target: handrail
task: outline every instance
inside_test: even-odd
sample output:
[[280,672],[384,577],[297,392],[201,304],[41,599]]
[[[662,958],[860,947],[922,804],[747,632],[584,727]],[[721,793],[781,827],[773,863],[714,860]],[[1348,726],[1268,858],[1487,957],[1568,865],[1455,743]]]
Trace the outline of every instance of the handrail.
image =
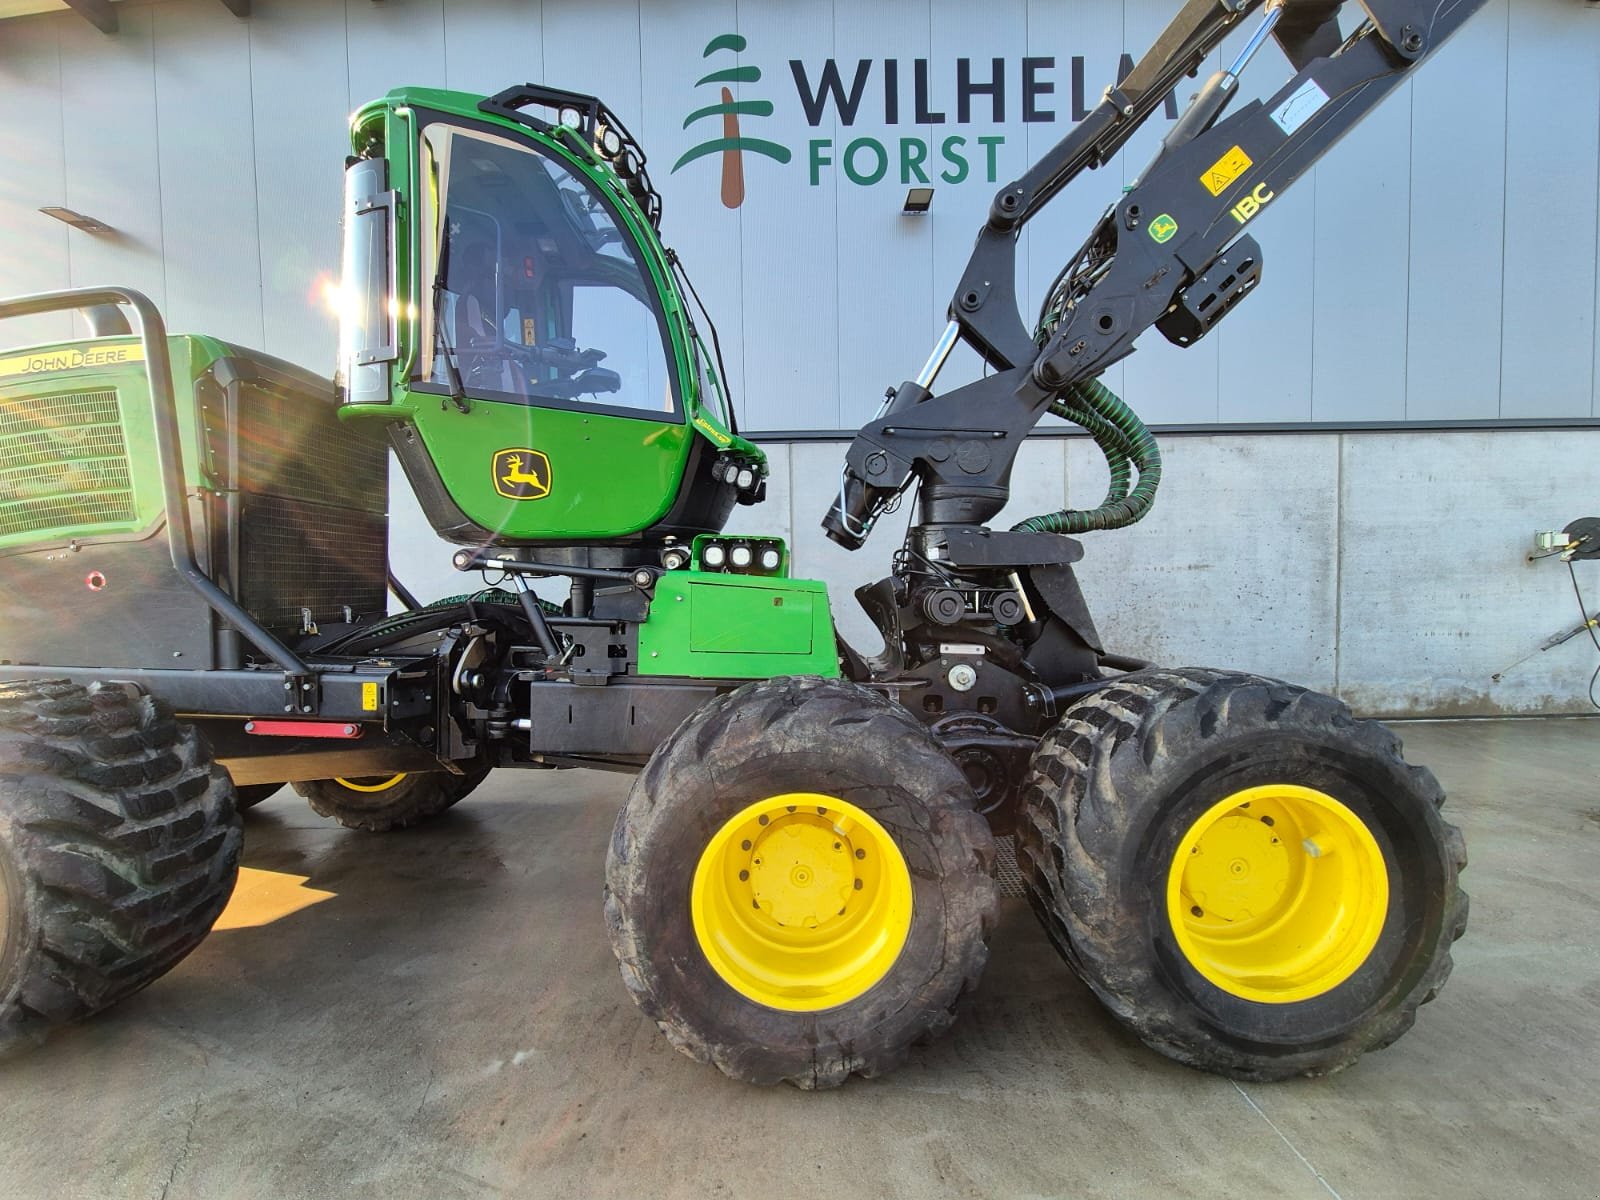
[[[288,676],[303,680],[313,673],[295,653],[261,625],[201,569],[196,558],[183,481],[183,465],[175,397],[165,324],[153,301],[137,290],[109,286],[40,293],[0,300],[0,320],[106,304],[131,308],[137,317],[151,399],[170,555],[175,571],[198,592],[204,601],[282,668]],[[298,709],[308,700],[295,688],[288,694]]]

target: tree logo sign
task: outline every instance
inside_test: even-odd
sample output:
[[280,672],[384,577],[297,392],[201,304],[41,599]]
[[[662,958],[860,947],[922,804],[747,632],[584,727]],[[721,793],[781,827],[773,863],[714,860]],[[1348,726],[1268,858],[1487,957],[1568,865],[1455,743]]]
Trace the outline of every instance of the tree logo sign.
[[[744,202],[745,194],[743,154],[747,152],[764,155],[782,164],[790,162],[791,153],[786,147],[771,141],[744,136],[741,131],[740,117],[770,117],[774,110],[773,102],[763,99],[735,100],[729,84],[755,84],[761,80],[761,70],[755,66],[734,65],[711,71],[696,82],[695,87],[720,86],[720,101],[697,109],[684,118],[683,128],[712,117],[721,117],[721,136],[710,138],[690,148],[673,164],[672,173],[697,159],[717,153],[721,155],[721,200],[725,207],[735,210]],[[736,56],[747,48],[747,40],[741,35],[730,33],[713,37],[703,51],[703,59],[727,50]]]
[[[1095,64],[1083,55],[979,56],[961,48],[949,57],[900,58],[889,46],[867,47],[869,57],[786,58],[794,92],[790,98],[787,84],[769,78],[762,90],[763,70],[748,62],[746,36],[731,31],[710,38],[702,53],[704,75],[696,81],[683,129],[706,135],[679,156],[672,173],[702,158],[720,157],[722,204],[738,210],[746,198],[746,154],[760,154],[780,164],[803,163],[809,188],[833,188],[839,180],[855,188],[998,185],[1020,166],[1027,126],[1078,123],[1099,103],[1090,81],[1105,75],[1122,81],[1136,68],[1130,54]],[[1222,191],[1252,164],[1237,147],[1204,177],[1208,187]],[[773,116],[777,107],[783,114],[771,125],[789,145],[751,135],[746,131]],[[1174,237],[1178,228],[1170,218],[1150,231],[1159,243]],[[1174,122],[1179,116],[1175,92],[1164,99],[1165,116]],[[754,93],[775,88],[771,99]]]

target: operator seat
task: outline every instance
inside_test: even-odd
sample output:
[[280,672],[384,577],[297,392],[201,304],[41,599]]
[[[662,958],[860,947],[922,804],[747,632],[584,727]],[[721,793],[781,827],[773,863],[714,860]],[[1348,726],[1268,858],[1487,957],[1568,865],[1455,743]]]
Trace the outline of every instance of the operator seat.
[[453,309],[453,341],[463,378],[470,390],[474,386],[527,399],[529,389],[525,371],[502,348],[501,314],[496,303],[496,259],[492,249],[486,242],[474,241],[462,246],[450,279],[455,297]]

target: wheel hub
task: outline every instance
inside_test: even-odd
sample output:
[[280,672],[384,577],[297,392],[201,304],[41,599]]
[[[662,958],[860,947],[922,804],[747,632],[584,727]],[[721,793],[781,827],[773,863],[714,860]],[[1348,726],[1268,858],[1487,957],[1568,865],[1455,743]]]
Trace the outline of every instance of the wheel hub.
[[1192,847],[1184,873],[1185,892],[1203,912],[1225,923],[1236,923],[1267,911],[1286,891],[1291,871],[1288,851],[1271,827],[1237,809],[1220,820]]
[[911,875],[889,831],[866,812],[833,796],[792,792],[756,802],[728,820],[710,840],[700,858],[692,885],[691,910],[697,940],[714,970],[736,991],[771,1008],[813,1012],[847,1002],[874,986],[896,962],[910,929]]
[[829,825],[820,824],[823,817],[801,816],[797,813],[757,841],[750,869],[749,889],[756,904],[782,927],[798,926],[815,929],[838,918],[851,896],[855,876],[844,843]]
[[1179,948],[1199,973],[1230,994],[1265,1003],[1290,1003],[1325,994],[1354,974],[1377,944],[1388,910],[1388,875],[1382,851],[1368,826],[1348,807],[1327,793],[1295,785],[1279,784],[1242,790],[1213,806],[1192,824],[1180,844],[1168,874],[1167,913]]

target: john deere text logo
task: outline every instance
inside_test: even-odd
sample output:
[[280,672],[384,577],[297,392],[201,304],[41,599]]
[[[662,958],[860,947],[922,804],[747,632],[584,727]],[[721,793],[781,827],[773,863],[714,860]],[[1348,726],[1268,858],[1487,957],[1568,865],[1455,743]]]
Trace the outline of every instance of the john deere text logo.
[[545,454],[537,450],[526,448],[511,448],[498,451],[493,455],[492,470],[495,489],[501,496],[515,500],[536,500],[549,495],[551,488],[551,477],[549,460]]
[[[782,163],[790,162],[791,151],[775,142],[741,136],[739,116],[770,117],[775,109],[770,100],[735,100],[729,84],[752,84],[760,81],[761,73],[757,66],[732,66],[711,72],[698,80],[695,86],[720,85],[720,102],[696,109],[683,121],[683,128],[706,118],[720,116],[722,136],[705,141],[689,149],[674,164],[672,172],[701,157],[720,151],[722,155],[721,200],[727,208],[738,208],[744,200],[745,191],[742,152],[747,151],[764,155]],[[739,34],[724,34],[711,39],[703,52],[703,59],[724,49],[739,54],[747,48],[747,40]]]
[[1149,235],[1157,244],[1164,244],[1170,241],[1177,233],[1179,229],[1178,222],[1169,214],[1164,213],[1151,221],[1149,227]]
[[112,367],[128,363],[144,361],[144,353],[141,344],[132,345],[73,347],[27,353],[10,357],[0,357],[0,376],[24,375],[69,370],[88,367]]

